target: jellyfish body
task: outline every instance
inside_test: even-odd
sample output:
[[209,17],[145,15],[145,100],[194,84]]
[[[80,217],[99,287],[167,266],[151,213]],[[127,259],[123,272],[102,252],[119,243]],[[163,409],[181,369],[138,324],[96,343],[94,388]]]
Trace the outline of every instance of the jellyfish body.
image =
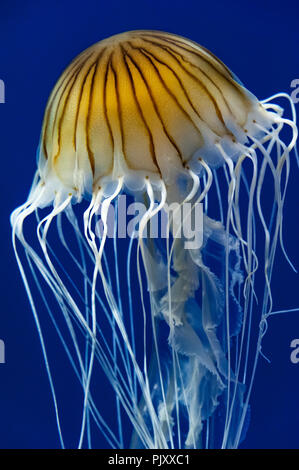
[[[178,448],[185,447],[238,447],[248,416],[248,405],[261,343],[272,308],[271,279],[277,244],[282,245],[282,213],[290,168],[290,153],[297,139],[295,112],[291,102],[292,119],[284,119],[282,108],[268,100],[261,102],[245,88],[222,62],[198,44],[173,34],[151,31],[134,31],[113,36],[92,46],[78,56],[63,73],[53,90],[46,108],[38,154],[38,170],[27,202],[11,214],[14,248],[37,324],[53,396],[60,438],[64,446],[60,420],[60,411],[39,317],[17,244],[21,243],[40,293],[55,325],[56,321],[44,291],[45,285],[53,293],[74,347],[74,353],[63,343],[83,392],[82,419],[78,447],[84,446],[93,420],[112,447]],[[120,195],[126,193],[146,207],[130,242],[120,252],[116,238]],[[102,416],[93,386],[93,373],[100,366],[115,394],[116,431]],[[149,224],[166,209],[167,216],[166,235],[162,242],[148,233]],[[191,244],[183,229],[201,206],[200,224],[194,228],[202,234],[200,244]],[[37,220],[37,249],[25,239],[22,226],[35,212]],[[57,255],[49,240],[49,233],[56,220],[57,239],[73,267],[69,270],[65,260]],[[263,185],[268,176],[272,185],[273,200],[269,216],[263,206]],[[108,247],[109,211],[114,207],[115,228],[111,251]],[[123,422],[128,419],[133,430],[130,442],[123,434]],[[280,134],[284,127],[290,127],[289,144],[281,141]],[[256,293],[256,277],[260,271],[263,281],[263,290]],[[82,284],[73,278],[73,268],[82,276]],[[123,258],[126,262],[126,280],[120,266]],[[70,229],[75,236],[77,251],[72,247]],[[263,237],[258,241],[256,234],[258,224]],[[78,333],[84,338],[84,348],[78,338]],[[259,256],[259,242],[264,255]],[[102,230],[96,228],[100,219]]]

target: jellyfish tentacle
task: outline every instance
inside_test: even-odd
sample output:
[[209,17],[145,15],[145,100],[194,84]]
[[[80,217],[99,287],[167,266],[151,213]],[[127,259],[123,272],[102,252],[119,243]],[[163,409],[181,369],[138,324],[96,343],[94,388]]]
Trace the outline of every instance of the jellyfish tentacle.
[[[88,387],[85,387],[85,401],[84,408],[86,411],[87,402],[87,398],[86,398],[88,395]],[[68,296],[68,293],[66,293],[66,296]],[[45,233],[43,235],[45,238]],[[43,220],[42,222],[44,222]],[[54,268],[53,269],[54,271]]]
[[[241,369],[246,327],[247,329],[247,340],[245,344],[245,362],[242,382],[244,385],[248,358],[248,352],[251,329],[251,310],[247,311],[252,305],[252,297],[256,297],[254,289],[254,275],[258,268],[258,259],[255,253],[254,236],[253,211],[253,200],[255,192],[257,177],[257,164],[256,160],[249,152],[245,152],[244,157],[239,159],[235,167],[236,181],[236,185],[235,198],[233,210],[236,221],[236,227],[232,221],[233,230],[241,246],[245,271],[247,275],[244,281],[243,294],[244,301],[242,325],[241,330],[241,336],[238,344],[238,352],[235,365],[235,381],[228,424],[229,427],[231,421],[235,402],[237,395],[238,386]],[[241,166],[245,158],[249,158],[252,162],[253,166],[253,174],[251,180],[250,187],[246,188],[248,192],[248,213],[246,223],[246,240],[242,235],[242,226],[239,208],[239,199],[240,177],[242,174]]]
[[[252,247],[252,215],[253,197],[255,190],[257,169],[256,160],[248,152],[245,147],[244,155],[240,157],[235,166],[229,161],[230,178],[228,177],[229,190],[228,194],[229,202],[227,214],[227,220],[229,220],[229,215],[231,225],[243,252],[243,260],[247,276],[244,282],[244,294],[245,304],[243,308],[241,335],[239,343],[238,352],[235,361],[235,370],[234,375],[228,374],[233,378],[232,387],[228,387],[229,391],[227,398],[227,410],[224,434],[222,446],[225,447],[232,442],[232,434],[233,430],[232,425],[234,417],[236,413],[236,405],[240,406],[240,397],[243,393],[239,380],[245,335],[245,329],[248,328],[248,337],[250,336],[251,320],[251,316],[249,316],[249,324],[247,328],[247,314],[250,296],[248,295],[251,289],[254,295],[252,276],[257,269],[257,259]],[[247,156],[253,161],[253,175],[248,193],[249,198],[248,203],[247,229],[246,240],[243,236],[238,203],[240,182],[241,168],[242,163]],[[227,288],[228,284],[228,272],[226,275],[226,310],[229,306],[229,294],[234,298],[232,282],[229,293]],[[227,269],[229,265],[228,262],[228,256],[230,252],[229,246],[226,250],[227,256],[225,264]],[[227,342],[232,334],[237,334],[232,331],[227,334]],[[255,261],[256,265],[252,267],[251,256]],[[224,158],[228,158],[223,149]],[[244,250],[245,246],[248,254],[247,257]],[[227,309],[227,319],[230,316]],[[229,233],[227,227],[225,232]],[[246,355],[245,361],[248,360]]]
[[[88,406],[90,386],[94,362],[96,345],[97,325],[96,300],[96,293],[95,295],[97,277],[98,271],[96,263],[94,271],[92,283],[91,302],[91,308],[92,330],[92,342],[86,382],[85,385],[84,395],[83,412],[80,437],[79,440],[78,448],[81,448],[82,446],[85,430],[87,412]],[[90,213],[89,224],[91,223],[92,218],[94,214],[98,208],[102,197],[102,192],[103,191],[99,190],[96,196],[95,202]],[[89,226],[88,226],[90,234],[90,225]]]
[[[131,281],[131,277],[130,266],[135,232],[131,236],[129,244],[127,260],[127,270],[126,268],[127,276],[128,289],[129,305],[130,329],[131,336],[132,350],[135,357],[136,357],[135,331],[133,317],[133,305],[132,298]],[[133,383],[134,381],[133,393],[137,403],[137,379],[136,375],[135,368],[133,368]]]
[[40,260],[34,251],[26,241],[23,232],[23,224],[26,218],[35,211],[38,206],[40,198],[42,199],[45,188],[38,184],[31,193],[27,202],[14,211],[11,218],[12,228],[12,237],[13,247],[21,276],[26,290],[37,328],[48,378],[55,411],[55,415],[59,438],[62,448],[64,448],[64,439],[63,439],[56,394],[46,348],[43,334],[35,305],[24,268],[18,253],[16,243],[16,237],[19,239],[25,250],[34,259],[36,255],[39,262]]
[[[84,368],[82,365],[81,371],[81,375],[75,364],[71,353],[66,343],[58,325],[53,315],[39,281],[35,272],[33,268],[32,262],[29,255],[27,255],[28,263],[39,292],[48,312],[48,313],[60,339],[76,375],[82,386],[84,386],[83,379],[84,381],[84,374],[86,373]],[[112,448],[118,448],[119,444],[115,436],[97,409],[95,405],[94,400],[90,397],[91,408],[91,412],[92,416],[96,423],[99,429],[103,434],[105,438]],[[63,300],[59,301],[59,299],[57,299],[60,308],[62,308]]]
[[[92,283],[84,269],[71,251],[66,242],[64,238],[63,232],[61,226],[58,230],[59,235],[63,245],[66,249],[70,255],[75,264],[78,268],[80,272],[84,277],[84,281],[86,279],[87,284],[91,287]],[[83,245],[82,249],[87,249],[87,246],[84,245],[85,239],[82,240],[82,235],[79,228],[78,223],[76,219],[73,214],[69,219],[81,244]],[[110,325],[112,325],[111,319],[108,313],[107,309],[99,295],[96,291],[96,296],[102,311],[103,311]],[[112,361],[112,356],[106,340],[101,330],[98,325],[98,332],[101,336],[107,349],[107,351]],[[124,357],[124,352],[120,343],[117,336],[116,338],[119,351],[121,357]],[[90,308],[87,306],[88,312],[90,312]],[[62,271],[64,269],[62,265],[61,267]],[[53,257],[55,255],[52,250]],[[90,256],[92,254],[88,253]],[[121,371],[116,371],[119,373]],[[76,290],[76,286],[74,286]]]
[[[139,224],[137,252],[137,272],[141,298],[143,317],[143,345],[144,349],[143,366],[145,382],[150,396],[150,388],[146,352],[146,324],[147,324],[142,281],[140,261],[140,252],[142,257],[147,277],[149,279],[149,274],[147,271],[149,267],[148,263],[146,261],[145,246],[143,240],[143,235],[146,228],[152,217],[159,212],[165,203],[167,194],[165,185],[161,181],[161,201],[155,209],[154,205],[155,201],[152,185],[147,178],[145,181],[147,194],[149,199],[149,207],[142,217]],[[160,445],[157,440],[156,433],[161,434],[159,438],[166,443],[167,441],[161,428],[160,430],[155,429],[154,423],[152,422],[155,439],[155,441],[160,448]],[[164,387],[162,379],[162,374],[159,359],[158,362],[158,366],[160,381],[162,389],[162,396],[164,405],[166,405]],[[169,438],[173,449],[173,442],[168,413],[166,420],[169,433]],[[154,337],[155,349],[157,346],[156,330],[153,324],[154,319],[152,318],[153,333]]]
[[[98,263],[101,263],[101,257],[103,250],[103,248],[107,234],[107,226],[106,222],[107,218],[107,214],[105,205],[109,205],[111,201],[117,196],[120,190],[119,185],[115,193],[103,202],[103,212],[104,232],[99,250],[98,251],[95,242],[95,236],[91,229],[91,223],[93,216],[98,210],[103,197],[103,193],[100,189],[96,196],[94,204],[92,200],[92,206],[87,211],[85,215],[85,234],[89,233],[90,237],[91,245],[94,251],[96,258],[96,264],[94,270],[92,285],[92,307],[93,329],[94,336],[96,333],[97,328],[96,313],[96,306],[95,302],[96,296],[96,283],[99,270]],[[120,439],[120,443],[123,443],[119,403],[119,397],[118,394],[116,398],[117,402],[117,411]],[[92,359],[90,364],[88,377],[90,382],[95,350],[95,344],[93,341],[92,350]],[[112,320],[114,324],[112,325],[113,333],[114,355],[114,368],[116,367],[115,358],[115,340],[116,334],[115,329],[114,316]],[[88,395],[88,388],[86,388],[85,402],[84,409],[86,410]],[[82,427],[81,440],[81,444],[82,442],[84,427]],[[99,261],[97,258],[99,255]]]
[[[72,197],[71,193],[65,201],[60,202],[61,194],[57,193],[52,212],[39,222],[37,229],[37,236],[41,247],[49,267],[63,292],[66,296],[73,300],[71,296],[56,270],[49,257],[46,240],[47,234],[51,223],[54,217],[63,212],[70,202]],[[84,392],[83,415],[78,448],[81,448],[84,435],[87,404],[89,397],[89,389],[91,373],[94,359],[94,350],[95,346],[94,341],[96,330],[95,326],[96,322],[93,321],[92,330],[92,346],[89,365],[88,372],[84,386]],[[79,355],[76,339],[74,343]],[[80,312],[81,318],[84,318]],[[85,318],[84,321],[86,325]]]
[[[159,403],[158,413],[162,428],[163,430],[166,422],[166,427],[168,434],[168,439],[170,442],[171,448],[174,448],[174,444],[172,434],[172,420],[171,415],[172,409],[172,405],[167,398],[165,394],[165,390],[162,376],[162,372],[157,337],[156,316],[160,313],[156,311],[155,304],[156,302],[153,297],[153,293],[151,287],[149,290],[151,305],[151,319],[154,343],[156,361],[157,361],[158,374],[161,388],[162,402]],[[156,208],[153,206],[154,198],[154,194],[151,188],[151,183],[147,182],[147,193],[150,201],[150,205],[148,218],[145,222],[143,227],[142,223],[140,229],[142,235],[146,225],[150,223],[151,219],[161,211],[166,203],[167,195],[166,186],[161,179],[160,186],[161,198]],[[149,288],[152,284],[151,278],[152,280],[153,265],[157,267],[151,252],[147,253],[147,246],[143,242],[142,238],[138,239],[138,247],[140,245],[143,262],[146,272]],[[169,387],[167,391],[167,396],[169,396]],[[162,431],[165,436],[166,431],[162,430]],[[177,394],[176,389],[173,393]]]
[[[119,269],[117,259],[117,231],[118,227],[117,223],[114,223],[114,233],[113,242],[114,258],[114,262],[116,281],[116,285],[118,305],[120,313],[123,318],[123,311],[122,300],[120,292],[120,288]],[[120,447],[123,448],[124,446],[123,441],[124,443],[123,436],[123,428],[121,418],[121,413],[119,397],[117,395],[116,397],[117,417],[120,440],[121,444]],[[115,364],[116,368],[117,360],[116,340],[115,323],[115,319],[113,318],[114,327],[113,330],[113,357]],[[132,374],[127,350],[125,350],[125,354],[129,370],[128,374],[131,378]],[[117,220],[118,214],[118,198],[115,201],[115,221]]]
[[[232,394],[231,405],[230,402],[229,390],[227,402],[227,409],[225,429],[222,446],[225,448],[228,442],[229,431],[232,420],[232,415],[233,413],[238,385],[238,379],[241,360],[241,356],[243,344],[243,339],[245,330],[248,305],[246,301],[244,308],[245,308],[244,313],[243,324],[239,356],[239,360],[237,364],[237,375],[235,381],[234,389]],[[236,184],[237,180],[235,171],[232,162],[228,161],[230,173],[229,194],[230,202],[234,198],[230,198],[230,191],[235,193]],[[251,254],[251,223],[247,224],[247,235],[248,253]],[[227,220],[232,221],[232,205],[229,201],[227,216]],[[226,301],[227,309],[229,308],[228,299],[228,272],[226,278]],[[252,274],[251,267],[251,262],[248,258],[249,265],[248,263],[247,270],[248,274],[247,279],[248,280]],[[252,199],[251,197],[248,214],[248,221],[251,221]],[[255,190],[255,177],[252,180],[252,189]],[[228,269],[228,251],[227,249],[226,270]],[[225,152],[222,150],[224,158],[226,158]],[[227,339],[231,336],[227,333]],[[246,288],[246,282],[245,280],[244,289]],[[255,157],[253,161],[257,161]],[[244,299],[248,299],[247,295]],[[228,324],[226,328],[230,328]],[[229,352],[227,356],[231,356]],[[247,360],[245,365],[247,368]],[[229,318],[228,313],[226,318]],[[247,344],[247,351],[248,349],[248,342]],[[255,152],[253,148],[252,152]],[[228,225],[226,230],[228,231]],[[250,229],[248,233],[248,228]],[[250,333],[249,329],[248,333]]]
[[[100,361],[107,376],[112,383],[114,383],[116,379],[115,373],[117,373],[124,387],[126,387],[125,381],[118,367],[115,371],[115,363],[112,356],[111,352],[101,330],[98,325],[98,332],[103,340],[112,363],[113,364],[109,366],[110,370],[107,369],[109,361],[102,349]],[[111,328],[113,328],[113,323],[111,319],[108,314],[107,310],[97,292],[96,294],[97,300],[99,301],[101,308],[104,312],[110,324]],[[120,340],[116,336],[117,340],[118,348],[120,352],[120,357],[124,360],[125,355],[120,344]],[[77,226],[77,222],[75,218],[68,213],[70,222],[74,225],[75,230],[79,230]],[[114,377],[112,380],[111,376],[112,368],[114,368]],[[89,225],[88,218],[85,217],[85,224]],[[127,365],[124,361],[125,368],[125,369],[129,375]],[[91,287],[92,281],[88,277],[88,282]],[[82,236],[80,231],[77,232],[81,240]],[[122,393],[120,388],[120,390],[116,390],[116,394]],[[133,421],[132,414],[128,410],[128,415],[130,415]],[[123,395],[121,395],[122,403],[125,398]],[[82,243],[87,243],[83,237]],[[128,388],[127,392],[129,397],[130,392]],[[90,236],[89,239],[93,239],[93,236]],[[132,389],[131,384],[129,384],[131,391]],[[97,344],[97,348],[99,348],[99,344]]]
[[[195,424],[192,420],[192,411],[190,414],[190,420],[189,437],[186,442],[188,446],[189,444],[190,446],[190,439],[192,435],[193,443],[195,434],[199,435],[200,429],[197,422],[196,426]],[[182,250],[177,240],[175,240],[172,247],[172,251],[175,250],[176,256],[178,258],[176,262],[177,262],[180,257],[182,258],[182,254],[186,250]],[[176,267],[176,272],[180,267],[184,266],[186,271],[186,265],[189,265],[188,264],[185,259],[184,263],[183,264],[182,259],[179,263]],[[207,365],[209,364],[209,360],[206,361],[208,362],[204,362],[205,366],[209,368],[215,372],[216,376],[218,376],[218,374],[212,365]],[[196,402],[195,395],[193,395],[193,400],[190,395],[189,401],[191,399],[190,404],[192,405],[193,409],[193,414],[194,412],[194,408]],[[198,344],[196,342],[197,346],[197,355],[199,350],[200,352],[201,350],[200,358],[201,356],[201,361],[202,361],[205,355],[203,351],[200,349]],[[173,291],[178,292],[182,292],[178,287],[175,291],[175,287],[168,287],[168,291],[173,292]],[[185,297],[181,300],[182,306],[186,300],[183,300],[189,296],[193,297],[192,296],[188,291],[186,291],[186,297]],[[184,345],[182,350],[180,345],[179,348],[176,352],[182,353],[184,351],[184,347],[187,347],[185,346]],[[197,199],[201,201],[205,193],[205,189],[199,198]],[[190,283],[190,279],[194,279],[194,275],[189,274],[188,279]],[[172,338],[173,341],[177,341],[179,337],[175,339]],[[199,380],[198,385],[202,378],[200,380],[199,376],[196,380]],[[180,339],[176,346],[177,348],[179,344],[180,344]],[[188,388],[188,392],[186,393],[190,394],[190,388]],[[175,248],[179,246],[179,247],[176,252]],[[171,319],[171,314],[169,314],[169,315],[168,322],[170,317]],[[194,387],[194,390],[197,390],[199,388]],[[179,323],[177,328],[181,328],[180,327]],[[171,306],[173,302],[171,300]],[[212,338],[210,335],[210,339],[212,340]],[[168,265],[170,264],[168,260]],[[212,174],[211,172],[210,179]],[[205,332],[208,334],[208,331]],[[187,348],[186,352],[189,349]],[[197,431],[194,430],[197,428]],[[168,281],[169,285],[170,281]],[[191,339],[191,337],[188,338]],[[169,272],[169,267],[168,270]]]
[[[264,269],[266,282],[262,304],[260,325],[255,354],[250,378],[244,406],[244,410],[247,408],[252,389],[259,354],[262,354],[261,347],[263,337],[267,330],[267,318],[271,315],[272,307],[271,282],[271,277],[277,242],[277,237],[280,236],[282,228],[282,213],[286,191],[286,186],[288,181],[289,167],[289,153],[294,147],[297,138],[296,121],[293,114],[293,121],[291,121],[291,127],[293,130],[293,135],[291,140],[287,146],[280,142],[279,133],[282,127],[281,124],[289,124],[276,113],[275,119],[278,124],[278,129],[271,132],[263,129],[269,135],[271,140],[267,150],[263,146],[263,142],[260,142],[253,138],[254,146],[260,150],[263,156],[263,160],[260,171],[259,179],[257,187],[257,206],[260,219],[264,228],[266,248],[265,250],[266,268]],[[268,164],[273,175],[275,194],[275,203],[277,204],[275,229],[271,241],[270,236],[263,214],[261,204],[261,188],[266,166]],[[277,168],[274,167],[270,158],[271,151],[275,142],[282,146],[284,152],[278,158]],[[287,168],[284,188],[281,195],[280,185],[281,170],[285,162]],[[245,412],[243,411],[235,441],[235,446],[237,446],[240,439],[242,427],[245,419]]]
[[[145,398],[152,418],[155,424],[155,429],[157,429],[157,418],[153,409],[150,396],[150,393],[135,358],[122,320],[119,314],[113,295],[104,275],[101,263],[101,258],[104,248],[105,238],[102,237],[100,248],[95,253],[99,271],[102,281],[106,297],[112,313],[115,317],[117,325],[124,340],[135,369],[137,376],[143,395]],[[142,427],[138,425],[138,419],[141,424],[142,417],[138,409],[134,406],[132,414],[127,410],[129,416],[135,428],[142,438],[144,432],[149,433],[146,430],[145,423],[142,423]],[[106,205],[102,207],[102,219],[104,223],[105,232],[107,235],[107,212],[112,198],[104,200],[104,204],[106,200]],[[120,178],[117,189],[113,195],[113,197],[116,197],[122,187],[122,179]],[[143,436],[149,447],[153,447],[154,445],[150,440],[149,434]],[[92,244],[93,236],[89,235],[87,240]],[[136,421],[134,425],[134,414],[136,414]],[[93,245],[92,249],[95,249]]]
[[226,310],[226,328],[227,350],[228,369],[227,402],[225,424],[225,428],[222,445],[222,448],[226,446],[228,436],[230,408],[231,390],[231,354],[230,337],[229,304],[229,259],[228,261],[229,253],[229,247],[228,243],[229,237],[229,229],[231,222],[232,217],[234,194],[235,196],[236,179],[234,171],[233,161],[230,158],[226,153],[220,143],[216,145],[220,151],[229,169],[230,177],[228,192],[228,204],[227,215],[225,224],[226,228],[227,246],[226,252],[225,269],[225,288]]
[[[173,236],[174,239],[170,251],[169,250],[169,232],[171,224],[174,220],[177,214],[185,204],[193,199],[198,191],[200,184],[199,178],[188,166],[188,171],[193,181],[193,184],[191,189],[184,199],[175,209],[172,214],[172,219],[168,218],[167,231],[168,234],[167,239],[167,269],[168,289],[167,293],[168,309],[168,319],[167,321],[170,327],[169,340],[171,346],[172,356],[173,370],[175,385],[177,382],[177,368],[179,373],[181,381],[183,399],[184,399],[189,418],[189,423],[193,419],[187,399],[187,395],[184,383],[182,379],[182,373],[178,356],[178,352],[174,346],[173,337],[174,331],[173,331],[176,320],[173,314],[172,303],[172,291],[170,275],[170,266],[177,238],[178,232],[181,233],[182,225],[185,222],[180,220],[180,223],[175,232],[173,227],[172,230],[174,231]],[[194,446],[196,440],[193,427],[190,427],[189,434],[189,438],[188,443],[192,441]],[[200,195],[197,201],[198,203],[201,201],[208,190],[208,184],[204,191]],[[177,386],[176,389],[176,409],[177,417],[179,416],[178,407],[179,409]],[[209,171],[209,167],[200,159],[199,160],[206,171]],[[179,431],[179,442],[182,440]],[[161,305],[162,306],[163,299],[162,298]],[[192,212],[193,207],[191,209]],[[165,309],[164,314],[165,316]]]
[[[276,172],[277,176],[277,194],[281,199],[279,207],[281,212],[283,207],[285,198],[289,175],[290,167],[289,154],[293,147],[294,143],[294,139],[297,140],[297,126],[292,122],[292,126],[293,137],[291,142],[287,146],[283,143],[279,137],[279,133],[283,125],[289,120],[277,119],[279,123],[280,127],[273,134],[273,138],[275,138],[275,142],[283,149],[283,153],[278,160]],[[292,269],[296,272],[296,270],[288,256],[285,249],[283,239],[282,232],[282,228],[283,224],[281,222],[280,227],[280,245],[285,257]],[[281,197],[279,188],[280,186],[280,181],[282,170],[284,165],[286,165],[286,173],[284,187],[282,193]]]

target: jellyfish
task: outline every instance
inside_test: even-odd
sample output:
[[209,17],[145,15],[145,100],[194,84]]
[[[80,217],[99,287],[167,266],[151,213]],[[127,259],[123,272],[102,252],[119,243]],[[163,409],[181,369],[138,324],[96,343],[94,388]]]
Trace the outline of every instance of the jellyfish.
[[[73,411],[81,418],[74,446],[91,448],[99,434],[110,448],[237,448],[244,437],[250,418],[250,396],[269,316],[275,313],[271,282],[277,247],[287,256],[283,240],[283,211],[293,151],[296,157],[297,126],[294,106],[288,95],[282,92],[260,102],[217,57],[197,43],[174,34],[144,30],[122,33],[96,43],[77,56],[61,75],[47,102],[37,155],[37,169],[27,201],[11,214],[13,247],[35,319],[52,396],[60,444],[66,448],[63,426],[63,405],[56,389],[55,364],[48,351],[47,332],[43,326],[45,314],[55,329],[80,390],[81,402]],[[290,118],[284,117],[284,110],[276,101],[285,99],[290,108]],[[157,219],[163,233],[154,229]]]

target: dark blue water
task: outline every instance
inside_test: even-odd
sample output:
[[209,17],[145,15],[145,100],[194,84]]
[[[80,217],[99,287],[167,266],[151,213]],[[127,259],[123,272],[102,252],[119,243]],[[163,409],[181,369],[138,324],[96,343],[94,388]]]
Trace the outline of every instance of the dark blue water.
[[[178,1],[174,0],[106,1],[51,1],[47,2],[2,0],[0,6],[0,78],[5,84],[5,103],[0,105],[1,211],[1,275],[0,338],[5,341],[6,363],[0,365],[0,448],[31,448],[58,447],[59,443],[50,392],[34,322],[14,257],[10,241],[9,213],[25,200],[36,166],[35,156],[44,109],[49,94],[62,70],[79,52],[100,39],[122,31],[137,29],[159,29],[180,34],[196,41],[209,49],[224,61],[260,100],[279,91],[291,92],[291,81],[299,77],[299,9],[298,2],[287,0],[283,2],[263,1]],[[260,360],[251,401],[251,423],[242,448],[299,448],[299,403],[299,366],[290,362],[290,342],[299,336],[299,313],[290,313],[270,320],[268,333],[263,344],[263,350],[272,363]],[[285,241],[289,256],[299,269],[298,169],[293,165],[285,213]],[[276,309],[297,307],[299,303],[298,275],[294,274],[279,252],[273,283]],[[79,421],[74,416],[74,408],[81,398],[72,392],[71,377],[65,377],[57,347],[56,366],[57,377],[61,379],[58,387],[66,405],[63,422],[67,430]],[[102,396],[106,407],[111,398]]]

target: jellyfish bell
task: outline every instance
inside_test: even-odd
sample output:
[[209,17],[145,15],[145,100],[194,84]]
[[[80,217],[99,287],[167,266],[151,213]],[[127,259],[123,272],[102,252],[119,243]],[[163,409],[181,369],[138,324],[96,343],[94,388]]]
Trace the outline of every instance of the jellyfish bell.
[[[89,430],[91,416],[112,447],[125,446],[122,422],[126,412],[133,429],[131,447],[169,448],[182,447],[238,447],[248,414],[248,404],[266,320],[272,310],[271,278],[277,243],[282,245],[282,212],[290,168],[290,153],[297,139],[295,109],[290,99],[292,119],[283,118],[283,109],[270,99],[261,102],[240,83],[232,72],[216,57],[195,42],[173,34],[156,31],[134,31],[116,35],[95,44],[77,56],[61,75],[48,100],[38,150],[38,168],[28,200],[12,214],[13,242],[18,262],[38,327],[53,396],[61,443],[64,445],[55,390],[38,314],[22,260],[18,252],[17,239],[22,244],[35,281],[47,306],[47,301],[37,277],[38,272],[54,295],[65,319],[75,346],[79,367],[72,363],[83,390],[82,420],[79,447],[83,446]],[[121,290],[119,267],[121,260],[115,240],[113,245],[115,264],[113,270],[106,256],[109,206],[117,204],[119,195],[125,192],[144,202],[146,208],[139,222],[136,250],[133,254],[133,242],[127,246],[127,293]],[[98,363],[115,391],[118,429],[113,431],[101,416],[92,388],[92,376]],[[85,290],[80,299],[72,290],[77,287],[63,260],[58,260],[47,238],[50,227],[56,218],[58,238],[84,279]],[[203,216],[201,220],[202,244],[196,248],[186,248],[186,237],[177,237],[177,231],[196,210],[197,204],[203,204]],[[164,248],[155,240],[146,235],[149,222],[168,205],[177,202],[175,212],[168,216],[167,235]],[[25,238],[22,226],[33,212],[37,217],[37,238],[40,248],[39,254]],[[268,221],[261,197],[266,173],[271,175],[273,183],[272,219]],[[260,321],[256,335],[252,331],[257,273],[263,271],[264,287],[258,310]],[[61,219],[64,213],[76,234],[81,258],[75,255],[64,234]],[[257,253],[256,218],[262,226],[264,258],[259,260]],[[73,331],[74,320],[89,344],[84,355]],[[131,275],[139,288],[139,302],[134,312]],[[289,126],[292,134],[288,144],[280,138],[281,129]],[[174,216],[188,203],[192,204],[175,227]],[[99,213],[104,227],[99,238],[94,225]],[[112,337],[103,334],[102,323],[104,317],[112,332]],[[135,345],[143,334],[142,354]],[[88,273],[86,257],[93,260],[92,271]],[[133,329],[138,317],[141,322],[141,332]],[[38,213],[48,207],[50,211],[40,220]],[[84,205],[83,217],[76,213],[76,207]],[[130,271],[132,257],[136,259],[137,269]],[[248,161],[252,167],[249,176],[244,168]],[[167,326],[167,337],[158,331]],[[249,350],[254,350],[251,364]],[[152,343],[149,361],[149,338]]]
[[136,185],[137,175],[143,182],[146,175],[154,180],[160,177],[169,185],[184,163],[192,161],[192,156],[200,150],[203,159],[211,166],[222,165],[224,155],[214,146],[217,142],[225,148],[231,158],[236,159],[242,150],[239,144],[245,144],[249,134],[258,137],[262,132],[260,126],[270,128],[276,117],[265,110],[254,96],[236,82],[231,72],[217,59],[195,43],[170,34],[141,31],[134,31],[117,35],[95,44],[78,56],[63,73],[49,98],[42,130],[39,163],[40,172],[46,182],[51,179],[51,184],[61,190],[60,183],[71,191],[91,193],[99,182],[124,176],[131,184]]

